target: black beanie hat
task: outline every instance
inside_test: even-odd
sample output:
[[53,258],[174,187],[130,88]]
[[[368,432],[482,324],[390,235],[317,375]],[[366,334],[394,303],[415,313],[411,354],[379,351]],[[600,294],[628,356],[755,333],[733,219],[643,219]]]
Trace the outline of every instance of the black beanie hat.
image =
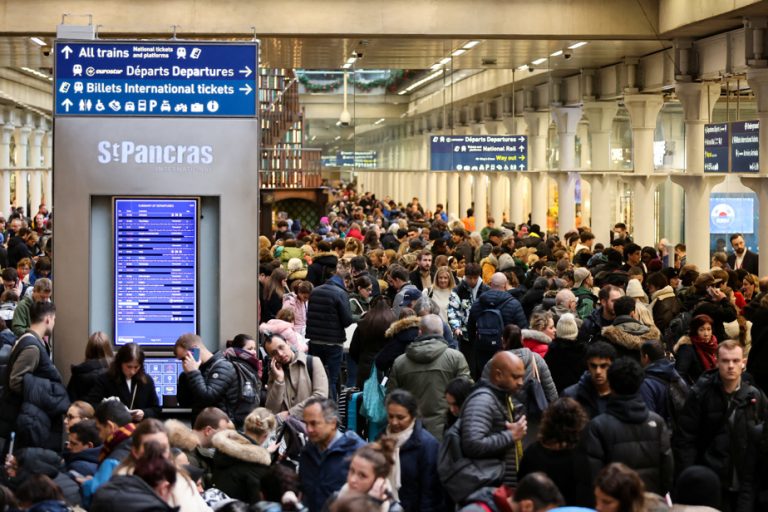
[[672,494],[673,502],[677,504],[692,506],[708,506],[719,510],[721,505],[721,486],[720,479],[716,473],[711,469],[707,467],[694,465],[687,468],[680,474]]

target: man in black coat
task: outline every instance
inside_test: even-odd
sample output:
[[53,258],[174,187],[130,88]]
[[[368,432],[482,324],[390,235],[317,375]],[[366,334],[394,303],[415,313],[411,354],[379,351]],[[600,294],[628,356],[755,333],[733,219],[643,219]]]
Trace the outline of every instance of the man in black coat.
[[616,359],[617,355],[615,348],[607,342],[598,341],[591,344],[587,347],[585,356],[587,371],[583,374],[578,383],[566,388],[561,395],[572,398],[579,402],[589,417],[593,418],[605,411],[607,403],[607,399],[611,392],[610,385],[607,378],[608,369]]
[[730,268],[734,270],[743,269],[754,275],[759,275],[759,255],[750,251],[746,247],[743,235],[740,233],[736,233],[730,236],[730,242],[734,252],[728,256],[727,261]]
[[325,366],[330,388],[330,397],[335,400],[337,392],[336,386],[339,381],[343,352],[343,345],[346,339],[345,328],[354,322],[349,303],[349,297],[342,276],[334,275],[324,284],[315,288],[311,293],[308,304],[306,327],[306,336],[309,340],[309,353],[320,358]]
[[577,338],[578,342],[585,345],[599,340],[606,341],[602,336],[602,329],[613,324],[616,316],[613,307],[614,302],[621,297],[625,295],[622,289],[613,285],[605,285],[600,290],[598,296],[600,306],[592,311],[592,313],[584,319]]
[[209,351],[200,337],[194,334],[188,333],[179,337],[175,343],[174,352],[176,358],[182,361],[184,372],[179,376],[178,385],[178,397],[179,405],[192,408],[193,423],[198,413],[207,407],[217,407],[226,412],[233,421],[235,409],[240,393],[237,373],[232,363],[224,357],[221,352],[214,354]]
[[681,413],[674,439],[677,472],[693,465],[706,465],[717,473],[721,480],[724,511],[743,510],[754,510],[754,487],[752,483],[755,476],[754,457],[760,444],[757,435],[760,425],[765,421],[768,410],[768,401],[762,391],[742,380],[743,364],[743,349],[736,341],[726,340],[719,345],[717,368],[704,373],[694,385]]
[[606,411],[591,420],[587,428],[586,447],[594,477],[604,467],[611,463],[620,462],[635,470],[643,480],[648,491],[661,495],[671,490],[673,473],[673,460],[670,442],[670,433],[663,418],[654,412],[649,411],[638,392],[645,376],[639,363],[633,359],[623,357],[616,360],[608,370],[608,378],[612,393],[608,399]]

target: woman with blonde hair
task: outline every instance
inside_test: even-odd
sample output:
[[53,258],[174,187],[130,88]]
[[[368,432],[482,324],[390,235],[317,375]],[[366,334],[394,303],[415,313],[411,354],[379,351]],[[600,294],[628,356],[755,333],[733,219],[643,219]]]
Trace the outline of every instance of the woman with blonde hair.
[[214,435],[212,443],[215,450],[212,481],[213,485],[230,497],[249,503],[257,503],[261,498],[261,479],[267,472],[272,461],[268,447],[276,427],[276,419],[273,413],[265,408],[261,407],[255,409],[245,418],[243,435],[233,430],[223,430]]
[[428,297],[440,307],[440,316],[447,325],[448,317],[447,315],[449,302],[452,291],[456,284],[453,274],[449,266],[439,266],[435,273],[432,286],[426,289],[421,293],[425,296]]

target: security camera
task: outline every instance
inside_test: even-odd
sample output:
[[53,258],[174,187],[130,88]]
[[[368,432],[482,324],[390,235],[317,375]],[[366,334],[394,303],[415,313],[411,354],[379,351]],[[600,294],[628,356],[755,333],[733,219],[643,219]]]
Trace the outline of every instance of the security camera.
[[530,72],[534,72],[535,70],[535,68],[531,65],[529,65],[527,69],[529,73]]
[[47,57],[50,56],[51,52],[51,49],[47,47],[45,48],[43,48],[42,51],[43,55]]
[[353,51],[353,56],[359,59],[363,58],[363,54],[364,53],[355,51],[354,53]]
[[349,126],[351,123],[351,116],[348,110],[344,109],[342,112],[339,119],[339,122],[341,126]]
[[569,59],[573,56],[573,52],[570,50],[564,50],[563,53],[563,58],[567,60],[568,59]]

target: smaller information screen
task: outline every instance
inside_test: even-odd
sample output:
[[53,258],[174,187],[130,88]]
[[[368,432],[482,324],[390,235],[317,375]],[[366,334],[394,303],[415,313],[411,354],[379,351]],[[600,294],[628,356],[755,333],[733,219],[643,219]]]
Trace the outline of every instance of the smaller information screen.
[[148,356],[145,361],[144,369],[147,374],[151,376],[154,381],[158,398],[159,404],[164,407],[173,407],[177,406],[178,377],[183,371],[182,362],[173,358],[161,358]]
[[731,154],[732,172],[740,173],[755,172],[759,172],[759,121],[741,121],[731,123]]
[[704,128],[704,168],[705,172],[728,172],[729,168],[729,123],[719,123],[717,124],[706,124]]
[[132,342],[145,346],[172,346],[182,333],[197,332],[197,288],[198,200],[192,199],[141,198],[117,198],[114,202],[115,340],[118,345]]

